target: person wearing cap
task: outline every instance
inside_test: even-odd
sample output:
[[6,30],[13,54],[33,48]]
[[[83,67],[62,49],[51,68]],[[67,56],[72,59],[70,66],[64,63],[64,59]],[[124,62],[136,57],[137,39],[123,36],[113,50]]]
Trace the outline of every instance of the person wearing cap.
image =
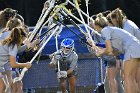
[[53,53],[53,56],[49,65],[49,66],[53,67],[54,66],[56,68],[57,76],[58,79],[60,84],[60,88],[62,92],[63,93],[68,93],[66,89],[66,81],[68,78],[69,86],[70,90],[69,88],[70,93],[76,93],[76,83],[77,67],[78,56],[77,54],[74,50],[74,40],[69,38],[65,38],[61,43],[61,49]]

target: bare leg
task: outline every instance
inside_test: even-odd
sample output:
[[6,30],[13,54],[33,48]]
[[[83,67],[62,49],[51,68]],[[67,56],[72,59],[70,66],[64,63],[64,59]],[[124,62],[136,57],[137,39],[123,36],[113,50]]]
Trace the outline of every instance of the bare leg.
[[17,85],[17,89],[16,93],[23,93],[22,87],[23,89],[22,85],[23,87],[22,81],[20,81],[16,83],[19,83]]
[[[116,77],[116,81],[118,85],[118,93],[124,93],[124,89],[121,81],[122,81],[120,73],[120,71],[118,71]],[[118,68],[118,70],[119,70],[119,69]]]
[[[110,93],[109,82],[107,78],[107,73],[106,71],[106,76],[104,82],[104,87],[105,93]],[[106,67],[106,69],[107,69],[107,68]]]
[[2,73],[0,73],[0,93],[5,93],[6,85],[2,77]]
[[76,93],[76,76],[72,75],[74,76],[72,76],[67,80],[69,80],[70,92],[71,93]]
[[66,93],[66,79],[62,78],[60,80],[60,88],[62,92],[62,93]]
[[108,77],[107,78],[109,82],[110,93],[117,93],[117,88],[116,75],[116,69],[117,71],[116,67],[109,67],[111,68],[107,68],[107,75]]
[[138,68],[136,76],[137,74],[136,78],[136,81],[138,85],[138,93],[140,93],[140,64],[139,62],[139,67]]
[[121,81],[122,81],[121,72],[122,63],[121,60],[118,59],[116,62],[116,70],[117,68],[116,77],[116,81],[118,86],[117,90],[118,88],[118,93],[124,93],[124,89]]
[[136,59],[130,59],[132,60],[125,61],[124,64],[124,85],[125,93],[137,93],[137,89],[136,78],[136,74],[138,66],[138,60]]
[[12,79],[11,75],[12,77],[11,71],[6,71],[6,76],[7,80],[6,78],[7,82],[6,80],[8,87],[6,92],[8,93],[11,93],[11,90],[12,86],[11,88],[12,84]]
[[[19,82],[12,83],[12,93],[23,93],[22,87],[23,87],[22,81],[17,81]],[[13,78],[20,75],[17,73],[15,72],[17,71],[13,71],[12,76],[13,74]]]

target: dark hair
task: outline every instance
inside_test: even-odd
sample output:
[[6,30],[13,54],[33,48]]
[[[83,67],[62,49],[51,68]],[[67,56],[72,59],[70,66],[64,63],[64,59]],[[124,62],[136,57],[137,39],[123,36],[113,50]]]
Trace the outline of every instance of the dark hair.
[[111,13],[109,13],[106,17],[109,23],[113,25],[111,18]]
[[5,19],[8,21],[10,17],[14,17],[17,13],[17,10],[15,10],[11,8],[6,8],[3,10],[5,15]]
[[22,22],[18,19],[16,18],[12,18],[14,19],[9,20],[6,25],[6,28],[9,30],[11,30],[15,27],[19,26],[21,23]]
[[2,43],[3,45],[8,44],[8,46],[12,46],[12,48],[16,45],[18,45],[18,47],[21,43],[21,39],[22,41],[23,37],[26,37],[26,34],[23,28],[19,27],[16,27],[12,29],[10,36],[6,39],[2,41]]
[[2,28],[6,26],[6,24],[10,17],[14,17],[16,15],[17,11],[10,8],[5,8],[4,10],[0,11],[0,27]]
[[24,19],[20,14],[16,14],[15,18],[16,16],[16,18],[22,20],[20,21],[24,23]]
[[111,12],[111,17],[112,19],[116,19],[116,24],[117,22],[116,26],[120,28],[123,28],[123,20],[127,18],[126,16],[120,8],[118,8],[114,10]]

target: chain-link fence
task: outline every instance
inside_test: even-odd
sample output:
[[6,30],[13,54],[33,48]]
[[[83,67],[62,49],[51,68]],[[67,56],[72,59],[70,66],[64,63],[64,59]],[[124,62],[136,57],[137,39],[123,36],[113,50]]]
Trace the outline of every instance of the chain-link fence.
[[[49,61],[40,61],[38,64],[34,62],[31,69],[27,72],[23,80],[24,85],[24,89],[30,88],[31,89],[35,89],[35,93],[57,93],[57,91],[60,91],[59,86],[57,79],[56,73],[55,73],[54,69],[50,69],[48,66]],[[101,75],[105,76],[99,72],[101,72],[101,67],[103,67],[103,74],[105,70],[105,69],[103,65],[100,65],[100,63],[98,59],[96,58],[89,58],[87,59],[79,59],[78,62],[78,69],[77,84],[76,93],[94,93],[94,89],[96,88],[97,83],[101,82]]]

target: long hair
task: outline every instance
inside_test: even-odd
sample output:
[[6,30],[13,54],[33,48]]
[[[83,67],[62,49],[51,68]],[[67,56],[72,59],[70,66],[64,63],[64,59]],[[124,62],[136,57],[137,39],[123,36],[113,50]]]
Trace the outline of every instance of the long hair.
[[4,11],[0,11],[0,28],[4,28],[5,27],[8,20],[5,19],[4,15]]
[[6,26],[6,24],[10,17],[14,17],[16,15],[17,11],[13,9],[9,8],[5,8],[4,10],[0,11],[0,28],[2,28]]
[[6,30],[11,30],[15,27],[22,25],[22,23],[18,18],[14,18],[10,20],[9,20],[6,25]]
[[12,49],[15,45],[19,46],[20,45],[23,38],[26,37],[26,33],[25,33],[24,29],[23,29],[20,27],[16,27],[12,29],[11,32],[10,36],[4,40],[2,42],[3,45],[8,44],[8,46],[12,46]]
[[24,23],[24,19],[20,14],[16,14],[15,18],[20,19],[22,23]]
[[111,12],[111,17],[112,19],[116,19],[116,26],[120,28],[123,28],[123,20],[127,18],[126,16],[120,8],[118,8],[116,9]]
[[112,22],[111,17],[111,13],[109,13],[106,17],[109,23],[113,25],[114,25]]

